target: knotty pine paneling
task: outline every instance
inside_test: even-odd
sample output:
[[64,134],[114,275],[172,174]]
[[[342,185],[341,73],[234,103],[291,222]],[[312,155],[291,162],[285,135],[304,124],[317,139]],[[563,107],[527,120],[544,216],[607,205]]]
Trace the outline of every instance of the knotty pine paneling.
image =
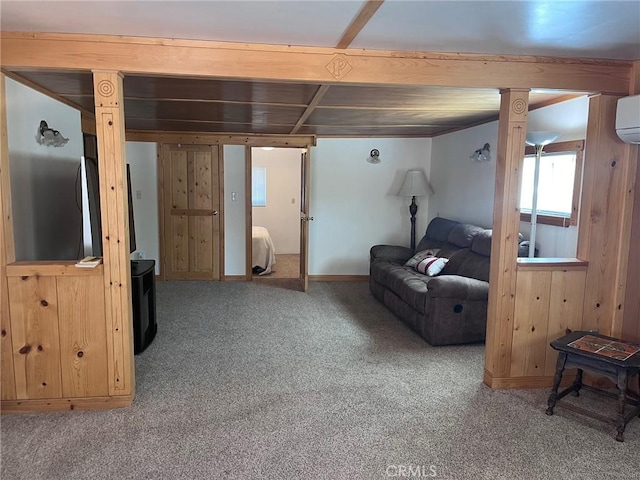
[[107,346],[104,301],[104,285],[102,276],[58,276],[57,281],[60,347],[60,358],[62,378],[62,397],[73,398],[105,396],[109,395],[108,378]]
[[59,323],[57,304],[56,277],[9,277],[8,281],[11,319],[13,351],[16,391],[16,398],[21,399],[48,398],[62,398],[62,386],[60,356]]
[[535,377],[544,375],[547,344],[547,335],[552,277],[552,271],[521,271],[517,272],[515,311],[514,317],[510,375],[514,377],[531,376]]

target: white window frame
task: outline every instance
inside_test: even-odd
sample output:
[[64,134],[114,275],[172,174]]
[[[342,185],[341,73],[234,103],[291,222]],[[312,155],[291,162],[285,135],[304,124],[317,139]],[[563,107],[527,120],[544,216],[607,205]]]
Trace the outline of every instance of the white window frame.
[[[565,227],[573,226],[577,225],[580,198],[583,160],[584,140],[579,141],[559,142],[550,144],[544,147],[542,159],[545,159],[545,154],[549,155],[558,154],[575,154],[575,166],[573,186],[571,211],[566,214],[559,212],[550,212],[538,211],[537,218],[537,223]],[[524,222],[531,222],[531,212],[521,208],[520,220]],[[525,151],[526,157],[535,156],[535,147],[527,146]],[[521,199],[518,199],[519,205]],[[522,173],[524,177],[524,170]]]

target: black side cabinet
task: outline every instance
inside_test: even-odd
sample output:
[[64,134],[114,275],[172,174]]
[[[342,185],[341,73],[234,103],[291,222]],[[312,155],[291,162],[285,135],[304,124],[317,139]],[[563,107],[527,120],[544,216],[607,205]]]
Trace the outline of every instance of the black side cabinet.
[[155,260],[133,260],[131,264],[132,288],[133,321],[134,343],[134,354],[138,354],[144,351],[153,340],[157,332],[156,313],[155,282]]

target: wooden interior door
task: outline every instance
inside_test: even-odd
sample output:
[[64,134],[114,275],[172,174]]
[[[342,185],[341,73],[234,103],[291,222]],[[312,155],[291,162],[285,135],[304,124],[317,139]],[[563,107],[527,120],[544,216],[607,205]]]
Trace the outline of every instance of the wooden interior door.
[[309,234],[309,222],[313,220],[309,215],[309,190],[310,168],[310,148],[308,148],[302,153],[301,164],[301,177],[300,224],[300,277],[302,290],[306,292],[308,289],[309,276],[308,271],[308,256]]
[[162,149],[164,212],[164,247],[162,268],[166,279],[189,279],[218,280],[220,276],[220,179],[219,150],[217,146],[205,145],[176,145],[164,144]]

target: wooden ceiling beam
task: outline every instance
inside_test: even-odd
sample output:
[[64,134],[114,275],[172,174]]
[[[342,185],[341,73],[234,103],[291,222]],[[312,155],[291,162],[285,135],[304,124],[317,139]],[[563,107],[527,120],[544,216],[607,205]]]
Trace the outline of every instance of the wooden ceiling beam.
[[304,123],[304,122],[311,114],[318,104],[322,99],[328,90],[330,86],[328,85],[320,85],[313,98],[307,107],[307,108],[300,117],[290,133],[295,134]]
[[139,130],[126,130],[126,141],[162,143],[207,144],[224,144],[237,145],[291,147],[303,148],[316,145],[316,135],[280,135],[258,134],[247,135],[229,134],[205,134],[197,132],[141,131]]
[[420,85],[503,88],[545,88],[627,95],[632,62],[621,61],[547,57],[446,54],[309,47],[299,47],[116,36],[73,34],[52,34],[21,32],[2,32],[0,38],[2,50],[1,65],[11,69],[54,69],[89,70],[97,68],[143,74],[199,76],[220,78],[310,82],[321,84],[340,83],[363,84]]
[[384,0],[366,0],[359,12],[354,18],[343,34],[336,47],[338,49],[346,49],[369,21],[384,2]]

